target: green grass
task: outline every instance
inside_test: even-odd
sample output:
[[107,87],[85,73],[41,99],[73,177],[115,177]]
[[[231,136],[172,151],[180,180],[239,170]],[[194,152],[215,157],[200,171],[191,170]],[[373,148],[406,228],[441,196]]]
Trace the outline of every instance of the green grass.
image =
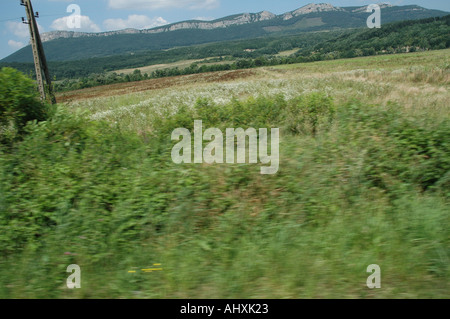
[[403,54],[383,55],[368,57],[360,57],[349,59],[341,59],[308,63],[293,64],[276,66],[273,68],[280,69],[304,69],[314,71],[338,71],[356,69],[368,69],[379,68],[391,70],[392,69],[398,69],[401,67],[409,67],[414,66],[427,67],[429,68],[442,66],[449,63],[450,57],[450,49],[445,49],[443,50],[439,50],[424,52],[419,52]]
[[[62,107],[49,121],[28,126],[28,135],[11,150],[0,149],[0,252],[0,298],[449,298],[449,194],[450,140],[448,102],[448,67],[436,62],[448,57],[448,50],[433,53],[345,60],[261,70],[252,78],[217,83],[187,82],[178,87],[125,95],[76,101]],[[194,119],[203,119],[205,127],[277,127],[281,128],[280,171],[274,176],[261,176],[258,165],[177,165],[172,162],[170,134],[177,127],[192,127]],[[82,268],[82,289],[68,290],[65,286],[66,266],[77,263]],[[367,265],[379,264],[382,272],[382,289],[371,290],[366,287]],[[422,75],[422,70],[434,66],[443,77],[434,81]],[[163,271],[141,272],[154,264],[162,264]]]

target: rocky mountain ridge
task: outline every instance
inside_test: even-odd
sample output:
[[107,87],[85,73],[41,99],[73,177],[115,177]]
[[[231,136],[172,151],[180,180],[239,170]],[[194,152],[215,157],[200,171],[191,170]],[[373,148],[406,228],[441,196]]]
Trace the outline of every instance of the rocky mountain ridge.
[[[264,11],[257,13],[246,13],[234,15],[211,21],[205,21],[195,20],[179,22],[171,24],[144,30],[132,29],[127,29],[116,31],[112,31],[97,33],[92,33],[68,31],[52,31],[41,34],[41,38],[43,42],[47,42],[53,40],[61,38],[98,37],[126,34],[150,34],[168,32],[186,29],[194,29],[209,30],[221,28],[226,28],[231,26],[248,24],[258,22],[275,19],[280,17],[284,20],[288,20],[298,16],[313,13],[336,11],[345,11],[345,8],[336,7],[330,4],[324,3],[317,4],[311,3],[298,9],[280,15],[276,15],[268,11]],[[367,5],[360,8],[363,9],[367,8]]]

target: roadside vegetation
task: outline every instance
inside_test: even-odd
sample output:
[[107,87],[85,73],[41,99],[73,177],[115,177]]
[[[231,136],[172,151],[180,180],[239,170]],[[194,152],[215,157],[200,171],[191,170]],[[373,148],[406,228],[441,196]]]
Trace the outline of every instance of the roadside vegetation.
[[[11,69],[1,70],[0,115],[4,142],[0,148],[0,297],[11,298],[449,298],[449,266],[450,127],[448,50],[434,52],[340,60],[262,68],[253,73],[216,72],[216,80],[193,75],[176,78],[177,85],[136,92],[119,92],[107,87],[92,88],[93,95],[83,99],[82,91],[42,117],[27,118],[27,125],[18,124],[11,139],[12,124],[18,118],[22,97],[30,94],[29,87],[14,85],[31,81]],[[171,132],[178,127],[191,129],[196,119],[203,119],[204,127],[281,128],[280,171],[274,176],[261,175],[258,165],[175,165],[171,159]],[[82,268],[82,289],[66,289],[66,267],[76,263]],[[382,289],[370,290],[366,287],[367,267],[370,263],[380,265],[382,272]],[[48,110],[35,94],[26,103]],[[161,264],[162,271],[142,272],[155,264]],[[236,79],[235,74],[247,75]]]

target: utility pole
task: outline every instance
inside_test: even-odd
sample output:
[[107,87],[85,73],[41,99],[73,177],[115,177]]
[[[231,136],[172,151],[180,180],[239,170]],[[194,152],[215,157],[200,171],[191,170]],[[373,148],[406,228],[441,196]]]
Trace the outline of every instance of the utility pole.
[[[40,17],[38,12],[34,13],[32,5],[30,0],[21,0],[20,4],[26,8],[27,20],[26,22],[24,17],[22,18],[22,22],[29,25],[31,45],[32,49],[35,67],[37,81],[41,98],[44,101],[49,100],[52,104],[56,104],[56,100],[53,91],[51,80],[45,55],[37,24],[35,18]],[[43,74],[45,78],[46,87],[44,81]]]

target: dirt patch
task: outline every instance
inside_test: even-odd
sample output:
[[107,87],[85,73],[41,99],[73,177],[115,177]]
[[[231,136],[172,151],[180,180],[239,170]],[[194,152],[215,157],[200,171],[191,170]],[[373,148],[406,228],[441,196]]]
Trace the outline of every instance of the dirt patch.
[[122,95],[127,94],[168,88],[176,86],[182,86],[197,83],[207,83],[232,81],[247,78],[256,75],[256,70],[234,70],[232,71],[213,72],[198,74],[188,75],[141,81],[137,82],[121,83],[96,87],[74,91],[59,93],[56,96],[57,102],[62,103],[74,101],[101,97]]

